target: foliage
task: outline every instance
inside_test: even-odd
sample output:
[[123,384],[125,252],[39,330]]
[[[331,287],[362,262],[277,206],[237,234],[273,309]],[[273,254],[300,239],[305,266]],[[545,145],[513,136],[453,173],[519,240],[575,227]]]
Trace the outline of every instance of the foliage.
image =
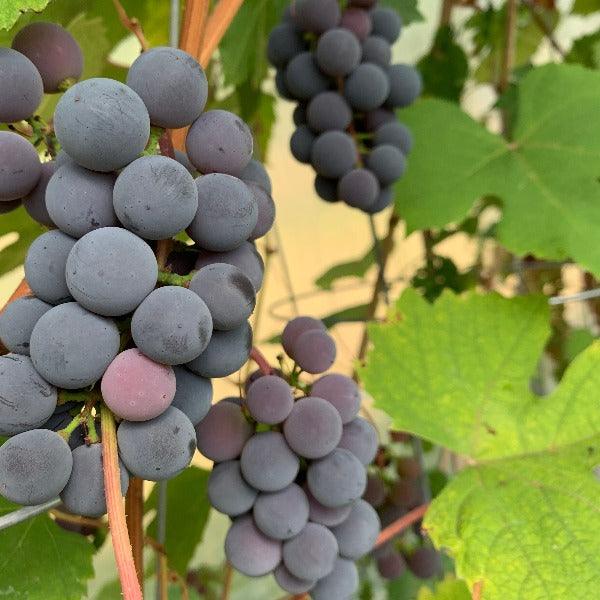
[[51,0],[4,0],[0,8],[0,29],[10,29],[23,13],[26,13],[30,11],[42,11],[48,4]]

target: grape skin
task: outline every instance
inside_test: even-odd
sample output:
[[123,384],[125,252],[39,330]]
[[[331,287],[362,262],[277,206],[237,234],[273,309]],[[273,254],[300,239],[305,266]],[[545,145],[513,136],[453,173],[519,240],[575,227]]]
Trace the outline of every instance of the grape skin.
[[282,555],[281,542],[269,538],[260,532],[250,516],[242,516],[235,520],[228,530],[225,541],[225,554],[228,560],[235,569],[248,576],[255,577],[269,574],[279,563]]
[[274,201],[268,192],[259,185],[252,182],[245,182],[252,192],[257,206],[258,212],[257,223],[250,235],[248,239],[252,241],[261,238],[269,232],[273,225],[275,218],[276,209]]
[[246,443],[253,434],[253,428],[244,416],[239,405],[232,402],[219,402],[211,407],[204,419],[196,427],[197,446],[200,453],[211,460],[218,462],[233,460],[239,457]]
[[360,111],[371,111],[381,106],[386,100],[390,94],[390,82],[386,73],[382,68],[375,64],[366,62],[359,65],[349,76],[345,82],[344,90],[345,98],[353,109]]
[[389,67],[388,74],[390,85],[390,90],[385,104],[395,108],[400,108],[408,106],[414,102],[421,93],[423,85],[420,73],[413,66],[401,64],[396,64]]
[[323,457],[333,451],[340,441],[342,434],[342,424],[340,416],[334,406],[324,399],[313,397],[306,397],[297,401],[285,422],[283,428],[284,435],[288,444],[296,453],[305,458],[313,459]]
[[335,537],[329,529],[321,525],[309,522],[298,535],[283,543],[283,562],[292,575],[301,579],[310,580],[317,580],[326,576],[333,570],[338,552],[338,545]]
[[[41,176],[42,168],[37,152],[32,144],[18,134],[8,131],[0,131],[0,202],[4,202],[19,199],[33,191]],[[2,48],[0,48],[0,61],[1,55]]]
[[415,552],[407,557],[407,563],[409,568],[415,576],[421,579],[428,579],[440,573],[442,569],[440,554],[434,549],[426,546],[416,549]]
[[194,426],[200,423],[204,418],[210,409],[213,395],[213,390],[212,381],[195,374],[183,367],[175,366],[174,370],[176,378],[176,393],[171,405],[182,411],[190,420]]
[[286,353],[290,356],[296,340],[304,332],[312,330],[317,330],[326,331],[325,325],[320,320],[307,316],[300,316],[289,321],[285,326],[282,333],[281,340],[282,345]]
[[285,69],[276,71],[275,81],[275,85],[278,93],[282,98],[290,100],[294,100],[295,99],[288,87],[286,82]]
[[237,178],[227,174],[217,173],[211,173],[195,179],[198,192],[198,209],[196,215],[187,229],[188,234],[201,248],[215,252],[231,251],[241,245],[252,233],[257,223],[258,217],[258,207],[252,193],[246,184]]
[[14,436],[0,447],[0,494],[12,502],[23,505],[32,505],[41,504],[57,497],[67,483],[72,469],[72,459],[70,447],[57,433],[44,429],[34,429]]
[[385,69],[389,66],[391,59],[391,47],[389,43],[385,38],[375,35],[370,35],[363,41],[362,48],[362,61],[373,63]]
[[218,511],[233,517],[241,515],[251,510],[259,492],[251,487],[242,477],[239,460],[232,460],[217,464],[213,467],[208,480],[208,497],[211,504]]
[[380,193],[375,203],[366,208],[364,211],[369,214],[375,214],[381,212],[391,204],[393,200],[394,191],[392,186],[385,188],[381,189]]
[[264,263],[262,258],[252,243],[246,241],[233,250],[222,252],[212,252],[204,250],[199,253],[194,267],[198,270],[207,265],[218,263],[225,263],[233,265],[239,268],[253,284],[256,293],[259,291],[262,285],[264,270]]
[[402,21],[400,16],[394,9],[383,7],[377,7],[370,12],[373,27],[371,32],[375,35],[378,35],[386,39],[392,45],[399,37],[402,25]]
[[314,58],[311,52],[303,52],[294,57],[289,63],[285,70],[285,83],[290,94],[294,97],[300,100],[309,100],[319,93],[327,90],[330,86],[330,81],[318,68]]
[[140,96],[147,108],[152,124],[165,128],[179,128],[189,125],[198,118],[204,109],[208,95],[208,84],[206,76],[202,68],[195,58],[183,50],[169,47],[155,47],[144,52],[134,61],[129,70],[126,82]]
[[372,462],[377,452],[378,444],[378,439],[377,432],[373,425],[361,417],[356,417],[354,420],[344,425],[343,431],[339,445],[340,448],[344,448],[352,452],[359,460],[362,464],[366,466]]
[[[29,58],[17,51],[9,48],[0,48],[0,86],[2,93],[0,100],[0,123],[11,123],[29,118],[37,109],[42,99],[43,93],[43,83],[39,72]],[[9,132],[2,132],[3,135]]]
[[310,374],[317,374],[322,373],[329,369],[334,363],[336,355],[336,346],[334,340],[327,332],[318,330],[313,330],[302,333],[295,341],[292,350],[292,356],[300,368]]
[[59,92],[62,84],[69,80],[77,81],[81,76],[83,69],[83,56],[80,46],[70,33],[58,24],[46,22],[37,22],[26,25],[13,37],[12,48],[26,56],[33,62],[40,74],[45,92],[50,93]]
[[252,158],[253,148],[253,139],[248,125],[236,115],[228,111],[222,110],[210,110],[200,115],[191,126],[186,137],[186,152],[193,165],[203,174],[214,173],[221,173],[231,175],[236,177],[240,176]]
[[329,130],[339,130],[344,131],[350,124],[352,120],[352,111],[342,96],[336,92],[322,92],[314,97],[309,103],[307,109],[307,120],[309,125],[314,131],[321,132]]
[[315,179],[314,186],[316,192],[319,197],[327,202],[334,203],[339,201],[337,191],[338,183],[338,179],[332,179],[317,175]]
[[60,99],[54,112],[54,124],[57,137],[61,145],[70,157],[81,166],[93,170],[104,172],[113,171],[123,167],[138,157],[144,149],[149,138],[150,128],[150,121],[147,110],[141,98],[130,88],[120,82],[105,78],[93,78],[75,84]]
[[406,169],[406,160],[398,148],[389,144],[385,144],[376,147],[372,150],[367,159],[367,165],[377,178],[382,187],[388,186],[401,177]]
[[117,433],[119,452],[122,460],[128,470],[133,476],[152,481],[158,481],[172,478],[188,466],[193,456],[195,449],[195,434],[194,427],[185,414],[173,406],[169,406],[166,411],[157,417],[148,421],[138,422],[123,421],[119,426]]
[[37,237],[30,246],[25,259],[24,268],[26,280],[34,294],[41,299],[51,304],[59,304],[70,300],[70,293],[66,281],[65,272],[67,260],[76,240],[57,230],[51,230]]
[[296,23],[302,30],[317,33],[321,33],[330,29],[338,24],[340,19],[340,10],[337,0],[296,0],[295,5],[295,12],[293,16]]
[[330,402],[338,411],[344,424],[348,423],[354,419],[360,409],[361,399],[360,391],[357,385],[351,378],[341,374],[334,373],[323,376],[315,381],[311,389],[311,395],[322,398]]
[[307,484],[314,497],[324,506],[333,508],[345,506],[361,497],[366,487],[366,475],[364,467],[352,453],[344,449],[336,448],[331,454],[310,464],[307,471]]
[[13,435],[42,426],[50,417],[56,408],[57,402],[57,389],[42,378],[36,370],[30,358],[26,356],[15,354],[8,354],[0,357],[0,396],[3,400],[0,404],[0,435],[5,436]]
[[293,482],[299,470],[299,459],[288,446],[283,435],[273,431],[255,433],[246,443],[241,454],[241,467],[244,477],[248,483],[260,491],[271,492],[282,490]]
[[[154,254],[148,244],[127,230],[115,227],[105,227],[88,233],[78,240],[69,254],[66,265],[66,279],[68,288],[74,298],[87,309],[104,316],[121,316],[135,309],[154,288],[157,280],[158,268]],[[97,267],[90,270],[90,265]]]
[[191,162],[188,157],[186,153],[178,149],[174,149],[174,156],[175,160],[185,167],[190,174],[194,178],[198,176],[198,173],[195,167]]
[[295,130],[290,139],[290,149],[292,154],[299,162],[307,164],[311,162],[311,153],[316,137],[309,127],[305,125],[301,125]]
[[404,124],[394,121],[382,124],[375,132],[373,143],[377,146],[387,144],[395,146],[406,156],[411,152],[413,145],[413,137],[409,129]]
[[385,501],[387,493],[385,486],[381,478],[376,475],[368,475],[367,480],[366,488],[362,498],[372,506],[376,508],[380,507]]
[[318,40],[315,55],[318,66],[323,72],[332,77],[342,77],[350,74],[360,63],[362,52],[361,47],[356,37],[346,29],[337,28],[326,31]]
[[274,571],[274,577],[277,583],[282,589],[290,594],[303,594],[311,590],[317,582],[300,579],[291,574],[284,564],[280,563]]
[[259,494],[254,504],[253,513],[255,524],[264,534],[273,539],[285,540],[294,537],[305,527],[308,521],[309,511],[308,501],[302,489],[297,485],[293,483],[287,487],[277,492]]
[[338,197],[350,206],[361,209],[365,209],[374,204],[378,197],[380,192],[380,188],[378,180],[370,170],[361,168],[357,168],[350,171],[341,178],[338,183]]
[[221,331],[227,331],[235,329],[243,325],[253,312],[256,300],[254,288],[250,280],[245,276],[241,270],[234,266],[226,263],[217,263],[203,267],[196,273],[190,283],[189,290],[197,295],[203,300],[211,314],[214,328]]
[[0,339],[9,352],[26,355],[30,354],[29,349],[31,334],[35,325],[41,316],[51,309],[52,305],[32,296],[20,298],[10,302],[0,314]]
[[360,498],[353,505],[349,516],[344,522],[331,529],[338,542],[339,552],[340,556],[353,560],[357,560],[366,554],[373,548],[381,527],[380,521],[376,511],[370,504]]
[[117,217],[113,208],[113,192],[116,176],[111,173],[99,173],[88,170],[73,163],[59,167],[48,182],[45,195],[46,208],[53,223],[63,232],[75,238],[79,238],[93,230],[103,227],[112,227],[118,225]]
[[368,12],[359,8],[350,7],[343,12],[341,17],[340,26],[349,30],[362,42],[368,37],[372,29],[372,22]]
[[107,368],[102,378],[101,389],[104,401],[114,414],[130,421],[147,421],[156,417],[164,412],[170,405],[175,395],[176,387],[175,373],[171,367],[157,363],[145,356],[136,347],[119,353]]
[[330,528],[340,524],[348,517],[351,511],[352,504],[349,504],[337,507],[326,507],[316,500],[308,488],[305,488],[305,493],[309,503],[309,521],[317,523],[326,526]]
[[313,167],[318,174],[330,178],[339,178],[352,169],[357,161],[358,155],[354,140],[347,133],[339,131],[327,131],[316,138],[311,151],[311,162]]
[[237,328],[229,331],[214,331],[208,345],[202,354],[185,365],[192,371],[204,377],[211,378],[225,377],[237,371],[248,359],[252,346],[252,329],[247,322]]
[[[81,445],[72,451],[72,469],[68,482],[62,491],[60,497],[67,511],[79,515],[95,518],[104,515],[107,511],[105,496],[104,473],[102,459],[103,443],[95,443],[90,445]],[[123,464],[120,464],[120,483],[121,495],[125,495],[127,491],[129,482],[129,476]]]
[[376,557],[376,559],[378,572],[384,579],[393,580],[398,578],[404,574],[407,568],[406,562],[401,554],[395,548],[391,548],[386,552]]
[[123,226],[145,239],[157,240],[170,238],[189,226],[198,209],[198,191],[193,178],[184,166],[175,160],[165,156],[144,156],[132,162],[120,173],[114,185],[113,199],[114,209]]
[[337,558],[333,569],[329,575],[318,581],[316,585],[311,591],[311,598],[314,600],[331,600],[335,598],[344,599],[351,598],[358,588],[359,584],[359,580],[357,568],[354,562],[341,558]]
[[94,383],[101,378],[106,369],[119,352],[120,340],[118,328],[112,320],[95,314],[88,311],[75,302],[70,302],[53,307],[39,319],[33,329],[30,341],[30,350],[31,358],[36,369],[44,379],[57,386],[66,389],[76,389],[85,387]]
[[270,63],[277,68],[285,67],[292,58],[305,50],[305,45],[303,39],[294,26],[288,23],[282,23],[273,28],[269,35],[267,47],[267,57]]
[[285,380],[276,375],[262,376],[251,384],[248,389],[246,395],[246,405],[252,417],[258,422],[268,424],[276,424],[281,423],[288,417],[294,406],[293,390]]
[[380,107],[366,113],[365,118],[365,126],[366,130],[371,132],[376,130],[384,124],[389,122],[396,121],[396,117],[394,112],[386,108]]
[[163,286],[151,292],[140,304],[134,312],[131,322],[131,335],[138,348],[151,359],[167,365],[183,364],[197,358],[206,348],[212,336],[213,321],[209,309],[203,300],[192,290],[177,286]]
[[17,200],[5,201],[0,201],[0,215],[7,214],[15,210],[20,207],[22,203],[21,199],[15,199]]
[[305,125],[307,121],[306,108],[308,107],[304,104],[300,103],[296,105],[293,114],[293,121],[295,126],[298,127],[301,125]]
[[[36,185],[27,195],[22,198],[23,205],[29,216],[39,223],[46,226],[51,227],[55,226],[47,210],[45,196],[48,183],[50,179],[58,168],[58,164],[55,160],[42,163],[41,168],[41,174]],[[0,203],[1,210],[3,203]]]
[[254,183],[263,189],[267,194],[272,195],[272,186],[270,178],[263,164],[259,161],[252,158],[248,164],[240,175],[240,179],[247,183]]

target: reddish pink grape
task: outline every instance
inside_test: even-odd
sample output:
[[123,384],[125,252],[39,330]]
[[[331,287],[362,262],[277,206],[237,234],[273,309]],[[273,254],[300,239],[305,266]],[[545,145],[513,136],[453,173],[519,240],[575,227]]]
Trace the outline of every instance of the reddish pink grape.
[[366,39],[371,32],[372,28],[372,22],[368,12],[359,8],[348,8],[343,13],[341,18],[340,27],[350,30],[362,41]]
[[101,389],[104,400],[108,407],[118,416],[129,421],[145,421],[155,418],[167,409],[175,396],[176,386],[176,379],[173,369],[169,366],[159,364],[146,357],[136,348],[120,352],[107,368],[101,383]]

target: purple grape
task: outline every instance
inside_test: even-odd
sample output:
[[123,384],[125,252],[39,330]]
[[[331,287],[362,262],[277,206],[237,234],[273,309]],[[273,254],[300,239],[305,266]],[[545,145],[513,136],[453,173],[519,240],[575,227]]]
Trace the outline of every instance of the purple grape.
[[50,227],[54,227],[55,225],[48,212],[46,205],[46,190],[50,179],[58,168],[56,161],[50,161],[41,164],[41,174],[39,179],[33,190],[22,199],[24,208],[31,217],[40,224]]
[[384,37],[392,45],[399,37],[402,25],[402,20],[398,12],[397,12],[391,8],[383,7],[375,7],[370,13],[373,27],[372,30],[372,34]]
[[211,380],[202,377],[195,374],[183,367],[177,366],[173,368],[176,378],[176,393],[171,405],[182,411],[190,420],[194,426],[201,422],[210,409],[213,395],[213,388]]
[[315,139],[316,139],[315,135],[307,125],[300,125],[293,133],[290,139],[290,149],[293,156],[300,162],[307,164],[311,162],[311,154]]
[[358,154],[355,143],[352,137],[344,132],[334,130],[323,133],[317,137],[312,147],[311,154],[311,163],[316,172],[320,175],[330,178],[338,178],[342,176],[353,168],[357,162]]
[[246,183],[252,183],[262,188],[268,195],[272,195],[272,184],[269,175],[264,166],[261,162],[252,158],[239,177]]
[[348,517],[351,511],[352,503],[337,507],[326,507],[314,498],[309,489],[305,487],[305,493],[309,502],[309,520],[320,524],[330,528],[340,524]]
[[251,487],[242,477],[239,461],[232,460],[216,464],[210,474],[208,482],[208,495],[211,505],[220,512],[233,517],[241,515],[251,510],[259,492]]
[[306,316],[301,316],[293,319],[287,323],[282,333],[281,340],[282,345],[286,353],[291,356],[292,349],[298,337],[304,332],[312,330],[316,330],[327,331],[322,321],[312,317]]
[[336,26],[339,22],[340,18],[340,10],[337,0],[296,0],[293,15],[295,23],[304,31],[317,33],[321,33]]
[[[2,96],[0,100],[0,123],[10,123],[26,119],[32,116],[41,102],[43,94],[43,83],[39,72],[34,64],[24,54],[9,48],[0,48],[0,89],[2,89]],[[0,159],[0,166],[4,161]],[[2,132],[3,136],[8,132]]]
[[376,475],[368,475],[366,487],[365,491],[363,495],[363,499],[376,508],[380,507],[385,501],[387,494],[385,486],[381,478]]
[[441,573],[442,569],[441,556],[435,549],[427,546],[424,546],[414,551],[411,555],[408,556],[406,561],[411,572],[417,577],[421,579],[429,579]]
[[[18,134],[7,131],[0,131],[0,202],[10,201],[22,198],[31,192],[37,184],[42,174],[42,167],[37,152],[32,144]],[[2,52],[3,48],[0,48],[0,80],[2,77]]]
[[68,31],[56,23],[40,22],[35,22],[27,25],[20,30],[13,39],[12,47],[26,56],[34,63],[41,76],[45,93],[53,93],[61,91],[80,78],[83,70],[83,53],[78,43]]
[[396,121],[391,121],[381,125],[375,132],[373,143],[377,146],[384,144],[392,145],[397,147],[405,157],[411,152],[413,145],[413,138],[409,129],[401,123]]
[[346,130],[352,120],[352,111],[343,97],[339,93],[328,91],[318,94],[312,98],[308,105],[307,112],[307,120],[309,125],[314,131],[321,132],[332,130]]
[[372,462],[377,452],[378,444],[378,437],[376,429],[371,423],[360,417],[356,417],[354,420],[344,425],[339,447],[344,448],[352,452],[359,460],[362,464],[366,466]]
[[272,227],[275,219],[276,208],[272,197],[260,185],[250,182],[246,182],[252,192],[258,208],[258,213],[257,224],[249,236],[248,240],[255,240],[262,237],[268,233]]
[[287,569],[296,577],[306,580],[318,580],[328,575],[333,570],[338,552],[338,545],[335,537],[329,529],[316,523],[309,522],[298,535],[283,543],[283,561]]
[[344,424],[348,423],[355,418],[359,410],[361,402],[361,397],[359,387],[351,378],[341,374],[333,373],[322,376],[315,381],[311,389],[311,395],[322,398],[330,402],[338,411]]
[[312,581],[300,579],[291,574],[284,564],[280,563],[274,571],[274,577],[277,583],[282,589],[290,594],[303,594],[311,590],[317,581]]
[[344,522],[332,529],[338,543],[340,557],[356,560],[370,552],[374,545],[380,530],[381,524],[377,513],[371,505],[362,499],[358,499],[353,505],[349,516]]
[[369,13],[365,10],[359,8],[351,7],[345,10],[342,14],[340,22],[340,27],[350,30],[361,42],[367,38],[371,32],[373,25]]
[[292,357],[301,369],[309,373],[314,374],[322,373],[329,369],[334,363],[336,355],[336,346],[334,340],[326,331],[314,330],[302,333],[295,341],[292,350]]
[[104,401],[114,414],[129,421],[147,421],[160,415],[169,407],[175,395],[176,387],[175,373],[171,367],[157,363],[147,357],[137,348],[132,348],[119,353],[107,368],[102,378],[101,389]]
[[305,50],[305,45],[302,37],[294,26],[288,23],[281,23],[270,32],[267,45],[267,57],[270,63],[277,68],[285,67],[289,61],[297,55]]
[[352,561],[341,558],[337,558],[333,570],[325,577],[317,582],[316,586],[311,590],[311,598],[314,600],[330,600],[334,598],[352,598],[359,585],[359,579],[356,565]]
[[306,397],[297,401],[285,422],[283,428],[284,435],[288,444],[296,453],[305,458],[313,459],[323,457],[330,453],[339,443],[342,433],[342,424],[340,416],[335,407],[326,400],[315,397]]
[[348,29],[336,28],[325,32],[318,40],[315,55],[318,66],[323,72],[332,77],[343,77],[348,75],[359,65],[361,58],[361,46],[357,39]]
[[283,379],[276,375],[262,376],[251,384],[247,390],[246,399],[246,404],[251,415],[257,422],[268,424],[276,424],[281,423],[288,417],[294,406],[294,400],[293,391],[289,384]]
[[0,340],[9,352],[26,355],[30,354],[29,350],[31,334],[35,325],[41,316],[51,309],[52,305],[32,296],[26,296],[15,300],[9,303],[0,314]]
[[375,64],[366,62],[360,64],[349,76],[346,80],[344,88],[345,98],[353,109],[363,112],[371,111],[381,106],[386,100],[390,94],[390,82],[386,73],[382,68]]
[[385,188],[381,189],[380,193],[375,203],[364,209],[364,212],[371,214],[376,214],[384,210],[391,205],[394,199],[394,190],[392,186],[390,186]]
[[407,568],[406,562],[400,552],[394,548],[390,548],[388,551],[376,557],[378,573],[385,579],[393,580],[398,578],[404,574]]
[[391,46],[382,36],[371,35],[365,38],[362,45],[362,58],[363,62],[373,63],[385,69],[389,66],[391,59]]
[[324,91],[330,88],[330,81],[319,69],[311,52],[303,52],[294,57],[286,67],[284,79],[287,87],[288,93],[297,99],[307,101],[319,93]]
[[380,192],[380,186],[377,178],[370,170],[362,168],[356,168],[345,174],[338,182],[338,197],[350,206],[361,209],[365,209],[373,205],[379,196]]
[[309,514],[309,507],[307,498],[302,489],[297,485],[293,483],[282,490],[276,492],[259,494],[254,504],[253,513],[255,524],[264,534],[273,539],[287,540],[295,536],[307,525]]
[[339,201],[338,194],[337,195],[338,179],[327,178],[320,175],[317,175],[315,179],[314,186],[316,192],[319,197],[327,202],[334,203]]
[[251,437],[253,433],[253,428],[244,416],[241,407],[231,402],[221,402],[212,406],[205,417],[196,427],[197,446],[201,454],[214,461],[219,462],[235,459],[240,456],[245,444]]
[[281,542],[268,538],[255,525],[251,516],[242,516],[235,520],[228,530],[225,541],[225,554],[228,560],[234,568],[246,575],[254,577],[265,575],[275,569],[281,560],[282,553]]
[[376,177],[382,187],[389,186],[402,176],[406,168],[406,159],[400,150],[395,146],[387,144],[377,146],[372,150],[367,159],[367,165]]
[[390,89],[386,104],[394,108],[402,108],[408,106],[414,102],[421,93],[423,85],[420,73],[413,66],[402,64],[391,65],[387,71],[390,84]]

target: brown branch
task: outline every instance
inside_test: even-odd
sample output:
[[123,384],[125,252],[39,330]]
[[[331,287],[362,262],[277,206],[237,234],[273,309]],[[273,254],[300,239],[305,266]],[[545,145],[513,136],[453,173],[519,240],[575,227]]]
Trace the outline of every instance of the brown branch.
[[534,21],[553,47],[564,60],[566,53],[558,43],[550,26],[542,13],[541,13],[533,0],[521,0],[523,4],[527,7],[531,14]]
[[443,0],[442,9],[440,19],[440,26],[445,26],[450,24],[452,12],[454,5],[454,0]]
[[116,429],[114,418],[108,407],[102,405],[101,414],[101,422],[103,442],[102,454],[107,511],[112,543],[124,600],[142,600],[142,591],[138,580],[126,523],[123,501],[120,486],[120,468],[117,448]]
[[103,520],[99,518],[93,518],[80,516],[65,512],[59,509],[52,509],[50,512],[53,517],[58,520],[71,524],[85,527],[102,528],[107,527],[107,523]]
[[507,0],[506,8],[505,41],[504,48],[502,56],[501,71],[497,87],[499,93],[503,93],[508,87],[514,66],[517,31],[517,0]]
[[205,32],[210,4],[210,0],[187,0],[185,7],[184,16],[179,45],[180,49],[199,59],[200,50]]
[[231,589],[233,577],[233,569],[230,563],[228,561],[225,566],[223,587],[221,595],[221,600],[229,600]]
[[138,19],[134,17],[129,17],[126,11],[119,0],[113,0],[113,3],[117,12],[119,19],[125,28],[131,31],[139,41],[143,51],[149,50],[150,46],[144,34],[142,27]]
[[205,69],[208,64],[213,53],[218,46],[222,38],[236,15],[244,0],[219,0],[218,4],[214,8],[207,22],[205,36],[199,55],[199,62]]
[[270,375],[273,371],[273,370],[267,359],[257,347],[253,346],[250,352],[250,357],[257,365],[264,375]]
[[473,585],[472,594],[472,600],[481,600],[483,592],[483,580],[479,580]]
[[126,522],[129,535],[131,541],[133,558],[140,586],[143,581],[144,574],[143,561],[143,546],[144,542],[143,525],[143,480],[137,477],[131,477],[130,479],[125,501]]
[[426,512],[430,504],[423,504],[412,510],[382,530],[377,539],[374,548],[378,548],[380,547],[404,531],[408,527],[422,518]]

